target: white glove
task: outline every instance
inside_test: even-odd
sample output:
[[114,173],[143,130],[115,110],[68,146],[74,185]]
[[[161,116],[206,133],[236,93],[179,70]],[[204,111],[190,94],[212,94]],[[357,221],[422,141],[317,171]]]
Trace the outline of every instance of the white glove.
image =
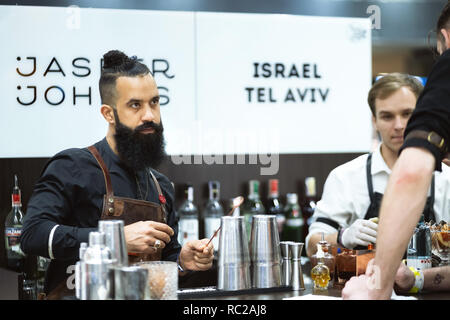
[[367,246],[371,243],[375,243],[376,241],[377,231],[378,225],[370,220],[357,219],[352,225],[344,230],[342,236],[341,241],[344,246],[349,249],[352,249],[358,245]]

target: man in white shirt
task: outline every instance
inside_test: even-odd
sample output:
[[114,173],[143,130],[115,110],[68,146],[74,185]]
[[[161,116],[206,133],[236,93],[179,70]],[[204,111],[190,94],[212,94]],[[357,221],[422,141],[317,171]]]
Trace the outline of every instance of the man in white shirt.
[[[373,123],[380,135],[382,142],[372,154],[365,154],[332,170],[325,183],[322,198],[317,204],[313,218],[306,241],[306,249],[309,257],[316,252],[316,246],[323,233],[330,244],[352,249],[360,249],[365,248],[371,243],[375,243],[377,235],[377,219],[383,194],[387,184],[389,176],[398,156],[398,152],[403,143],[403,136],[407,122],[415,107],[417,99],[423,88],[419,81],[412,76],[394,73],[383,77],[374,84],[368,94],[368,103],[371,109]],[[425,221],[433,221],[448,220],[450,208],[450,169],[444,165],[441,173],[436,173],[432,184],[428,193],[427,204],[423,213]]]

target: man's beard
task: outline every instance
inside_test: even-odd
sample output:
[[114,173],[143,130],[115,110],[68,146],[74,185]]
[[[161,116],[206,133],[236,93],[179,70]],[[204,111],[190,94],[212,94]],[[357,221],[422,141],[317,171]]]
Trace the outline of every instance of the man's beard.
[[[149,167],[155,168],[159,166],[166,156],[162,120],[160,124],[152,122],[147,122],[135,128],[134,130],[122,124],[119,119],[117,112],[114,109],[114,114],[116,119],[115,132],[114,136],[118,153],[122,161],[129,167],[137,171],[139,171]],[[153,128],[155,132],[146,134],[141,133],[140,131],[149,128]]]

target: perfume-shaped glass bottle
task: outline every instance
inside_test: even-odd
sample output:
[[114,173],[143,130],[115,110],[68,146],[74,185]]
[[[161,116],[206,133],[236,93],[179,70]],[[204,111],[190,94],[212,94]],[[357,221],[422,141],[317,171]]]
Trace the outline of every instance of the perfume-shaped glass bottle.
[[317,254],[316,254],[318,261],[317,265],[311,270],[311,279],[313,280],[314,284],[314,289],[321,290],[327,290],[329,283],[330,279],[330,271],[328,267],[324,264],[324,253],[322,249],[322,245],[318,243],[317,246]]
[[[322,249],[324,255],[322,259],[323,263],[329,268],[330,274],[330,280],[329,287],[333,286],[334,282],[335,273],[336,259],[331,253],[331,245],[325,239],[324,233],[322,233],[321,241],[317,242],[319,243]],[[312,255],[310,259],[311,264],[311,268],[314,268],[318,263],[319,259],[317,256],[317,252],[316,254]]]

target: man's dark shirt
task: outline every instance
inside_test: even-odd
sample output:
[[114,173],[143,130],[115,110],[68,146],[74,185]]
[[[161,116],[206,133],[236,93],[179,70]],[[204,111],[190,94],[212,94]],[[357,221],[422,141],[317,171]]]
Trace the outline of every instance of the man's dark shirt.
[[[70,149],[60,152],[50,159],[43,171],[42,175],[36,184],[26,212],[21,240],[21,249],[27,254],[49,257],[49,235],[54,226],[59,225],[54,232],[52,242],[53,258],[47,271],[45,282],[45,293],[49,292],[73,273],[73,268],[67,268],[79,261],[79,248],[81,242],[88,242],[89,233],[97,230],[103,207],[103,197],[106,192],[105,181],[102,171],[92,154],[85,148],[83,149]],[[114,196],[142,199],[159,203],[157,189],[152,179],[143,171],[135,175],[134,171],[124,165],[110,147],[105,138],[95,145],[103,159],[110,173]],[[152,170],[161,187],[163,193],[167,200],[166,207],[168,213],[167,224],[176,232],[171,238],[171,242],[163,249],[162,260],[176,261],[181,248],[177,240],[178,226],[173,206],[174,202],[174,190],[169,180],[159,172]],[[140,192],[137,186],[136,175],[140,185]]]
[[[446,50],[439,58],[433,67],[431,72],[428,77],[426,85],[422,93],[419,97],[417,101],[416,107],[407,125],[404,135],[405,139],[409,132],[416,130],[434,131],[442,137],[449,146],[450,142],[450,54],[450,50]],[[436,170],[441,171],[441,163],[442,159],[445,155],[434,145],[426,140],[417,138],[413,138],[405,141],[400,151],[407,147],[423,147],[430,151],[436,159]]]

